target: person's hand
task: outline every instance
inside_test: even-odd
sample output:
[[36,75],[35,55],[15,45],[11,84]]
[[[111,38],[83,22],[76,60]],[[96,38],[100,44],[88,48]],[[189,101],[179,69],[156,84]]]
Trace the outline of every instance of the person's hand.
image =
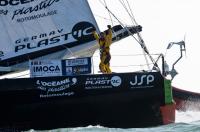
[[136,27],[136,31],[138,32],[142,31],[142,27],[143,26],[139,25],[137,26]]
[[107,25],[108,29],[111,29],[111,25]]

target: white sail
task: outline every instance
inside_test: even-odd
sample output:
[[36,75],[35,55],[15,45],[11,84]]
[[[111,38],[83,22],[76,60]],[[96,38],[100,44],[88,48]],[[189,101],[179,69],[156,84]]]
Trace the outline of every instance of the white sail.
[[[93,16],[89,6],[87,0],[23,0],[17,1],[5,0],[0,2],[0,30],[1,28],[0,37],[0,66],[7,66],[14,65],[19,63],[28,61],[28,59],[32,59],[39,58],[45,56],[48,58],[54,57],[55,60],[56,53],[62,54],[66,48],[71,48],[78,47],[80,50],[80,45],[86,45],[94,39],[92,36],[92,31],[95,27],[98,31],[98,28],[96,22]],[[59,51],[63,51],[62,53]]]

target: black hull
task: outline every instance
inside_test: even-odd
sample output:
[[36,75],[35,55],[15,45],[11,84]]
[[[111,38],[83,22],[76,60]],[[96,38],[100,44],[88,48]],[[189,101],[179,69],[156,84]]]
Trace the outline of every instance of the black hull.
[[[12,128],[12,127],[20,129],[52,129],[66,127],[82,127],[90,125],[99,125],[107,127],[132,128],[130,127],[145,127],[161,125],[163,124],[160,109],[160,103],[151,99],[148,99],[149,101],[142,99],[135,100],[128,97],[133,95],[123,94],[125,95],[108,95],[72,100],[64,100],[48,102],[29,104],[18,105],[6,106],[7,108],[2,111],[3,115],[1,115],[1,127]],[[126,100],[121,100],[122,98],[126,98]]]
[[[65,96],[42,98],[41,94],[45,94],[46,90],[37,89],[35,82],[39,80],[47,81],[52,80],[63,80],[65,77],[38,78],[30,79],[14,79],[12,80],[8,79],[0,81],[1,86],[0,99],[1,106],[0,113],[0,128],[10,128],[23,130],[36,129],[36,130],[72,127],[82,127],[90,125],[99,125],[113,128],[123,128],[146,127],[155,126],[165,124],[163,121],[163,114],[160,108],[165,106],[165,97],[163,85],[163,77],[158,73],[129,73],[125,74],[90,75],[82,76],[76,76],[77,81],[76,85],[71,84],[70,88],[64,90],[68,93],[73,92],[74,94]],[[145,86],[146,82],[143,82],[144,85],[136,88],[130,88],[129,84],[135,75],[139,77],[143,75],[153,75],[155,82],[151,82],[151,87]],[[95,80],[99,78],[108,80],[113,77],[117,76],[121,78],[121,83],[113,84],[96,84],[86,85],[87,79],[95,78]],[[68,78],[73,80],[74,76]],[[52,95],[61,95],[57,93]]]

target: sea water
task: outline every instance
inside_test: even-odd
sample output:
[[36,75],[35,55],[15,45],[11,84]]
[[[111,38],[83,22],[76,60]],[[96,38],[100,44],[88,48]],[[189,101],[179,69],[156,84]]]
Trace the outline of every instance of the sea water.
[[41,131],[37,130],[30,130],[26,132],[200,132],[200,112],[189,111],[183,112],[176,111],[176,123],[171,124],[167,125],[163,125],[155,127],[145,128],[131,128],[127,129],[113,128],[108,128],[100,126],[90,126],[86,127],[70,128],[62,128],[51,130],[45,130]]

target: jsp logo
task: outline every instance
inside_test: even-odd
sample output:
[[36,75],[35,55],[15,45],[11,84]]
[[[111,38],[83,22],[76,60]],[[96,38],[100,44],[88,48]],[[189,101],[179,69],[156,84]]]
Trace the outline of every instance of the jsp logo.
[[121,85],[121,81],[122,82],[120,77],[119,76],[115,76],[111,78],[111,82],[112,86],[117,87]]
[[154,76],[152,75],[143,75],[140,77],[139,77],[136,75],[133,82],[132,80],[130,83],[132,86],[138,85],[136,86],[143,85],[148,85],[152,82],[154,81]]

